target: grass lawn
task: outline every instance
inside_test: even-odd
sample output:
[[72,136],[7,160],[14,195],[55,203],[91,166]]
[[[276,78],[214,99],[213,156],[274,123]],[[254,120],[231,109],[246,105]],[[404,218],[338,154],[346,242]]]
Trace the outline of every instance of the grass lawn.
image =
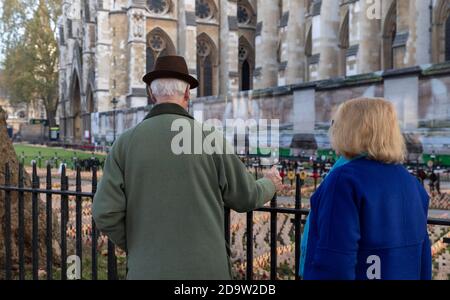
[[105,154],[92,154],[92,152],[89,152],[77,150],[70,150],[62,148],[51,148],[47,147],[30,145],[22,144],[15,144],[14,147],[17,155],[20,161],[22,161],[22,156],[24,156],[24,164],[28,166],[31,165],[31,161],[35,159],[38,163],[39,157],[40,154],[41,158],[41,165],[44,166],[46,161],[58,157],[58,162],[64,161],[69,164],[72,163],[74,157],[77,157],[79,159],[88,159],[92,157],[96,157],[101,161],[105,159]]

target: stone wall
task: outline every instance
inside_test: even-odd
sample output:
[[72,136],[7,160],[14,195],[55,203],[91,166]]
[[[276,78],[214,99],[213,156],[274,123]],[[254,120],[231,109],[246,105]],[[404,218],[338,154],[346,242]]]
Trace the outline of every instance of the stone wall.
[[[406,68],[394,71],[378,72],[287,86],[232,94],[227,97],[218,97],[198,98],[193,100],[190,111],[199,120],[217,119],[224,122],[228,119],[279,119],[281,127],[283,133],[292,135],[301,133],[312,134],[325,138],[333,113],[340,104],[349,99],[360,97],[384,97],[394,103],[397,109],[401,126],[405,132],[419,135],[427,149],[438,147],[439,151],[450,152],[450,63],[423,67]],[[113,131],[113,112],[92,114],[92,119],[97,143],[112,141]],[[148,111],[149,107],[144,107],[118,111],[116,115],[118,134],[140,122],[145,116]]]
[[[272,88],[311,81],[358,75],[374,72],[443,62],[446,58],[446,26],[450,13],[450,0],[382,0],[378,1],[362,0],[167,0],[156,1],[135,0],[72,0],[63,2],[63,14],[58,23],[60,58],[60,112],[63,139],[70,143],[86,143],[85,134],[93,136],[87,114],[113,110],[112,98],[119,100],[118,108],[124,110],[147,105],[145,86],[141,79],[159,55],[181,55],[186,58],[190,73],[200,79],[199,96],[209,95],[232,98],[239,90]],[[80,128],[79,113],[84,119]]]

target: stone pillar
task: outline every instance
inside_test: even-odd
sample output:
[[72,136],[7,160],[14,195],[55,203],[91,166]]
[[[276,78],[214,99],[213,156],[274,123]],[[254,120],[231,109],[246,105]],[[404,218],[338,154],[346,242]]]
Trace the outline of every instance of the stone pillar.
[[[197,77],[197,28],[195,10],[195,0],[178,0],[178,16],[179,20],[178,27],[178,53],[185,58],[188,66],[189,71],[192,76]],[[191,90],[191,98],[196,98],[197,90]]]
[[219,53],[220,57],[219,72],[219,95],[227,95],[229,91],[229,83],[228,81],[230,65],[229,52],[230,49],[229,44],[230,32],[228,16],[228,12],[229,0],[219,0],[220,10],[220,42]]
[[83,37],[83,51],[82,55],[83,63],[83,87],[87,87],[89,83],[89,78],[90,72],[92,72],[94,67],[95,51],[95,23],[89,21],[84,24],[85,35]]
[[278,86],[278,70],[279,66],[277,58],[278,48],[278,32],[281,10],[279,0],[273,0],[269,1],[265,0],[258,0],[258,26],[262,26],[261,33],[256,39],[256,66],[255,85],[255,89],[261,89]]
[[102,112],[110,110],[111,95],[110,94],[110,77],[111,55],[111,30],[109,20],[109,2],[105,1],[102,7],[97,10],[97,30],[96,53],[95,58],[96,74],[95,78],[97,91],[96,90],[97,100],[97,111]]
[[404,68],[408,67],[412,63],[414,55],[408,54],[408,48],[413,49],[407,45],[411,43],[410,20],[410,8],[413,1],[411,0],[397,0],[393,2],[396,4],[396,36],[394,40],[393,51],[393,68],[396,69]]
[[[84,26],[85,34],[83,38],[83,51],[82,55],[83,63],[82,73],[83,89],[81,92],[82,102],[81,106],[83,127],[84,133],[88,132],[90,137],[92,137],[90,110],[91,103],[87,101],[92,101],[92,104],[95,104],[94,99],[90,99],[90,94],[94,92],[95,87],[91,81],[94,77],[95,59],[95,24],[89,20],[85,20]],[[92,108],[95,110],[95,107]]]
[[333,0],[322,0],[320,19],[320,54],[319,69],[318,73],[319,79],[326,79],[338,76],[338,65],[337,63],[339,59],[339,25],[340,21],[339,12],[339,1]]
[[145,15],[146,9],[146,0],[130,0],[127,12],[128,22],[128,41],[127,45],[128,57],[128,85],[127,106],[134,107],[147,106],[147,100],[145,89],[145,84],[142,79],[146,72],[146,19]]
[[59,77],[58,75],[59,80],[58,89],[60,102],[59,100],[58,109],[60,118],[59,122],[60,126],[60,136],[61,140],[65,140],[66,136],[66,131],[65,124],[67,115],[65,108],[68,92],[67,83],[68,79],[67,74],[67,48],[66,39],[67,37],[65,28],[67,20],[67,12],[68,4],[64,2],[61,7],[62,11],[61,17],[58,21],[58,28],[62,28],[62,34],[58,40],[59,50]]
[[305,51],[305,0],[290,0],[288,5],[289,11],[289,17],[287,33],[288,62],[286,72],[286,84],[293,84],[300,83],[305,81],[306,60]]
[[431,33],[430,35],[431,21],[430,16],[429,1],[419,0],[411,0],[410,3],[409,23],[410,31],[409,38],[407,44],[407,57],[406,57],[409,66],[419,65],[431,63]]
[[237,2],[232,0],[220,0],[220,62],[219,79],[220,83],[219,90],[219,94],[226,95],[231,92],[237,92],[239,87],[238,69],[239,65],[238,58],[238,50],[239,44],[238,37],[237,14]]
[[359,17],[360,37],[358,55],[357,61],[358,73],[369,73],[377,71],[381,69],[381,33],[380,20],[376,19],[369,19],[367,11],[374,5],[369,1],[363,0],[359,2],[360,8]]
[[178,20],[178,24],[177,45],[177,54],[181,56],[185,56],[186,52],[186,28],[187,24],[186,23],[186,19],[185,0],[178,0],[177,4],[178,10],[178,15],[177,13]]

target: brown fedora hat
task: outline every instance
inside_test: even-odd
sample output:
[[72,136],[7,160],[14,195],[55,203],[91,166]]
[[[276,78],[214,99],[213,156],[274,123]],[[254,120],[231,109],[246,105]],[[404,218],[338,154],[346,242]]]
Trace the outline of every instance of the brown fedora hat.
[[180,56],[164,56],[158,58],[155,64],[154,71],[147,74],[143,77],[143,81],[150,86],[154,80],[164,78],[169,78],[178,79],[186,82],[190,84],[190,89],[194,89],[198,87],[199,84],[197,80],[189,74],[187,64],[184,58]]

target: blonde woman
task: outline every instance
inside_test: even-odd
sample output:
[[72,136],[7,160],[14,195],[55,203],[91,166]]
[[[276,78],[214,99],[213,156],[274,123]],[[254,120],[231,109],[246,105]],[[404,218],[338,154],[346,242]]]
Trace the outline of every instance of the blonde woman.
[[336,112],[330,131],[332,148],[348,162],[336,168],[330,173],[311,199],[311,210],[304,267],[304,280],[366,280],[371,279],[394,280],[409,280],[431,279],[431,249],[427,229],[427,216],[429,197],[416,178],[410,175],[402,165],[405,154],[405,143],[399,127],[395,110],[391,103],[382,99],[355,99],[342,104]]

